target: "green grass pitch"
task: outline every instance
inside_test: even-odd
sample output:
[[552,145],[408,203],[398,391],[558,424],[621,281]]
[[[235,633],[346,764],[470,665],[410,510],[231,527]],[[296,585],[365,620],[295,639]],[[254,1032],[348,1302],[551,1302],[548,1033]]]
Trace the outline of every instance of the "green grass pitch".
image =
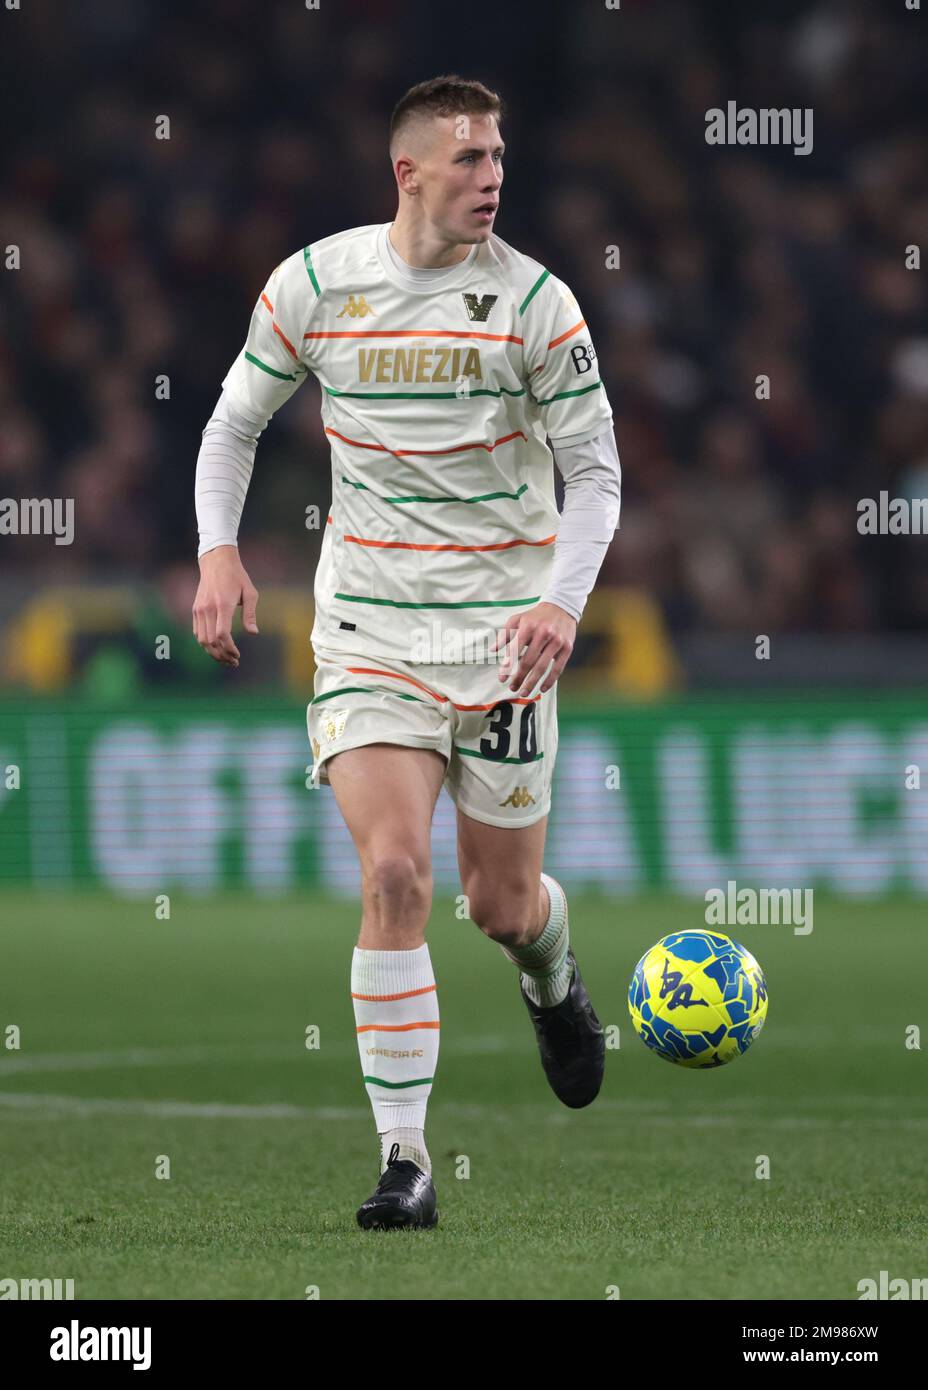
[[[703,926],[702,903],[656,898],[623,901],[571,898],[571,939],[603,1025],[618,1025],[620,1046],[608,1052],[604,1091],[586,1111],[570,1112],[548,1090],[513,965],[445,900],[436,901],[428,933],[444,1029],[427,1133],[442,1218],[430,1232],[361,1232],[353,1214],[377,1180],[376,1140],[358,1059],[347,979],[359,914],[356,905],[309,896],[280,902],[230,895],[173,899],[171,921],[156,921],[154,905],[85,894],[4,893],[0,931],[0,1038],[17,1025],[21,1049],[0,1048],[0,1278],[74,1278],[76,1298],[304,1298],[313,1287],[323,1299],[602,1299],[617,1285],[622,1299],[855,1298],[862,1277],[923,1277],[928,1222],[923,1198],[928,1106],[924,1053],[904,1046],[907,1026],[924,1024],[927,947],[923,907],[902,901],[846,904],[817,898],[812,935],[773,925],[733,930],[766,970],[771,1000],[766,1028],[745,1058],[707,1074],[672,1067],[649,1053],[632,1031],[626,1005],[627,982],[642,951],[669,931]],[[770,1156],[770,1180],[755,1177],[757,1155]],[[170,1159],[170,1180],[155,1177],[160,1154]],[[320,1028],[319,1049],[304,1046],[309,1025]]]

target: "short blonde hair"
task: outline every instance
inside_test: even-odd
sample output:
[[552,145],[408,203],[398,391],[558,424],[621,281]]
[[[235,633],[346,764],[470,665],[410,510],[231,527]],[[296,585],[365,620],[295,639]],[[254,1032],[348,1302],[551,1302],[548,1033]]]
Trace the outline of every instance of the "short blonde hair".
[[396,157],[399,139],[422,117],[433,118],[464,114],[477,116],[494,115],[498,123],[503,117],[503,104],[499,96],[479,81],[464,79],[455,74],[435,77],[410,88],[396,105],[391,118],[389,147],[391,159]]

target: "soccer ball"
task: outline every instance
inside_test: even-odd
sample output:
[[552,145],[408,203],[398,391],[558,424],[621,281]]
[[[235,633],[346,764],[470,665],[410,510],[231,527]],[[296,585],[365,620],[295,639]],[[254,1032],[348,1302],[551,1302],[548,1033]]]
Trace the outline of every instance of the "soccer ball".
[[725,935],[701,929],[668,934],[647,951],[636,967],[629,988],[629,1009],[635,1029],[646,1045],[664,1059],[689,1068],[719,1067],[745,1053],[764,1025],[768,1000],[765,977],[758,963],[744,947]]

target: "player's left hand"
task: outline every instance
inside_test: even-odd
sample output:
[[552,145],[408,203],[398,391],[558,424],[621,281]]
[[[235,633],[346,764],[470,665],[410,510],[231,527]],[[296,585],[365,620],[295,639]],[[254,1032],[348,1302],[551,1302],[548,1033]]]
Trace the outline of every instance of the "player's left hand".
[[524,698],[533,690],[553,659],[554,664],[540,688],[542,694],[553,686],[564,669],[573,649],[577,627],[576,619],[554,603],[542,602],[533,608],[509,618],[500,630],[492,647],[494,651],[506,644],[499,671],[499,680],[504,681],[509,677],[513,662],[517,663],[509,688]]

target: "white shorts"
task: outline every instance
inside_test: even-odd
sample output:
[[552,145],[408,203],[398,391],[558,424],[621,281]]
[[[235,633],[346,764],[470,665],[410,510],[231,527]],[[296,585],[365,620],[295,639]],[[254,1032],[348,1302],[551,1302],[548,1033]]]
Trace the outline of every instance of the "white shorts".
[[526,827],[549,813],[552,777],[557,748],[556,685],[544,693],[518,699],[499,678],[496,664],[422,665],[317,651],[314,696],[307,709],[307,726],[314,756],[313,777],[327,784],[326,761],[336,753],[376,742],[436,750],[446,758],[445,786],[458,810],[479,821],[501,827]]

